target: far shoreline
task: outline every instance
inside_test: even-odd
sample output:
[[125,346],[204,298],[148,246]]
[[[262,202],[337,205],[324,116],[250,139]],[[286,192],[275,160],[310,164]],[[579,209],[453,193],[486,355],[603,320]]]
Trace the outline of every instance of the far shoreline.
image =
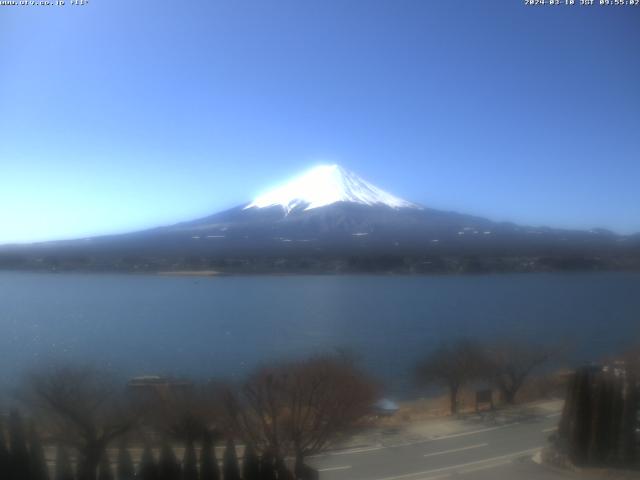
[[162,276],[175,276],[198,277],[207,277],[224,276],[228,276],[228,273],[212,270],[186,270],[182,271],[159,271],[154,273],[155,275]]
[[145,276],[152,277],[181,278],[257,277],[306,277],[311,276],[334,277],[343,277],[347,276],[358,277],[372,276],[379,277],[432,277],[436,278],[465,277],[504,276],[514,275],[519,276],[593,274],[640,274],[640,269],[603,269],[593,270],[587,269],[565,270],[518,270],[484,271],[473,272],[463,271],[429,272],[375,271],[368,272],[358,271],[273,271],[230,271],[208,270],[120,270],[98,269],[36,269],[30,268],[6,269],[0,268],[0,274],[13,273],[56,275],[75,274],[100,275]]

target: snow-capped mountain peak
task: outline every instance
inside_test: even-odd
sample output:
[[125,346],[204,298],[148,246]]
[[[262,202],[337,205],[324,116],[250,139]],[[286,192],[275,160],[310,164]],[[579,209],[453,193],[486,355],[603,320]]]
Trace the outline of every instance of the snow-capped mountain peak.
[[368,205],[385,205],[392,208],[422,208],[417,205],[397,197],[377,187],[338,165],[320,165],[285,184],[261,195],[248,204],[244,209],[280,206],[288,213],[292,210],[299,207],[308,210],[329,205],[338,202],[347,202]]

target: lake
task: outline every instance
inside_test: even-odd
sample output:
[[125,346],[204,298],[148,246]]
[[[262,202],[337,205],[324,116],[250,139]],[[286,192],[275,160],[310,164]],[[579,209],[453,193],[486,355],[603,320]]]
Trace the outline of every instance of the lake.
[[571,355],[573,362],[593,361],[640,338],[640,274],[624,273],[489,275],[467,276],[265,276],[173,277],[142,275],[0,272],[0,385],[13,384],[27,370],[45,362],[83,361],[114,370],[124,375],[175,374],[204,378],[221,376],[239,380],[249,369],[269,360],[347,348],[358,354],[362,366],[380,378],[392,393],[401,394],[411,390],[413,364],[440,341],[461,336],[488,338],[506,334],[556,342],[569,337],[574,345]]

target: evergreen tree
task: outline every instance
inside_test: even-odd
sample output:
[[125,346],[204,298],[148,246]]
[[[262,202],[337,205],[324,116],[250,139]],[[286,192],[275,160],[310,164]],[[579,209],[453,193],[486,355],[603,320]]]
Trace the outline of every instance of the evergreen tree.
[[133,462],[129,451],[125,443],[122,442],[119,447],[117,462],[117,480],[135,480],[135,471]]
[[240,474],[239,469],[238,460],[233,440],[229,439],[227,442],[224,454],[223,461],[223,476],[224,480],[240,480]]
[[278,480],[295,480],[293,475],[287,467],[285,462],[282,457],[277,457],[275,463],[275,469],[277,474]]
[[30,430],[30,462],[31,480],[49,480],[49,473],[42,444],[35,428],[33,426]]
[[98,469],[98,480],[114,480],[113,471],[112,473],[111,463],[107,452],[105,451],[102,456],[100,462]]
[[180,466],[173,450],[169,444],[165,442],[161,449],[158,465],[158,476],[159,480],[180,480]]
[[243,464],[243,469],[242,474],[243,480],[260,480],[260,460],[255,450],[251,444],[248,444],[245,450]]
[[22,419],[18,411],[11,411],[9,418],[10,454],[10,479],[15,480],[30,479],[30,457],[27,445]]
[[149,445],[147,444],[144,449],[142,454],[138,472],[138,477],[141,480],[158,480],[158,468],[154,458],[153,453]]
[[[309,480],[318,479],[319,477],[318,471],[304,463],[304,458],[302,454],[297,454],[296,457],[294,469],[295,474],[292,478],[303,480]],[[288,477],[281,477],[284,478],[290,478]]]
[[267,450],[262,456],[260,464],[260,480],[276,480],[276,477],[274,461],[274,457],[270,450]]
[[188,441],[184,453],[182,473],[182,480],[198,480],[198,475],[197,458],[195,449],[193,441]]
[[56,462],[55,467],[54,480],[74,480],[73,472],[70,460],[67,452],[65,448],[59,445],[56,451]]
[[5,441],[3,425],[0,422],[0,478],[5,479],[9,479],[10,457]]
[[203,440],[200,456],[200,480],[220,480],[220,474],[218,462],[216,456],[214,443],[210,434],[206,434]]
[[621,465],[631,465],[635,455],[636,441],[630,433],[636,430],[638,424],[637,413],[637,387],[633,371],[627,371],[625,376],[616,375],[615,371],[585,367],[577,370],[571,378],[564,409],[559,426],[557,445],[568,457],[570,461],[577,465]]

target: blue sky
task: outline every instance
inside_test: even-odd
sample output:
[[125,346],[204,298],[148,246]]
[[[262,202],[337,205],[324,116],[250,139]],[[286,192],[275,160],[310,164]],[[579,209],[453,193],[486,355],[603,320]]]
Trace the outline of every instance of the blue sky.
[[640,231],[640,7],[527,7],[520,1],[459,1],[229,0],[157,1],[91,0],[87,6],[0,8],[0,243],[45,240],[126,231],[198,217],[247,201],[260,192],[320,162],[339,163],[398,196],[426,205],[530,224],[587,228],[600,225],[621,232]]

